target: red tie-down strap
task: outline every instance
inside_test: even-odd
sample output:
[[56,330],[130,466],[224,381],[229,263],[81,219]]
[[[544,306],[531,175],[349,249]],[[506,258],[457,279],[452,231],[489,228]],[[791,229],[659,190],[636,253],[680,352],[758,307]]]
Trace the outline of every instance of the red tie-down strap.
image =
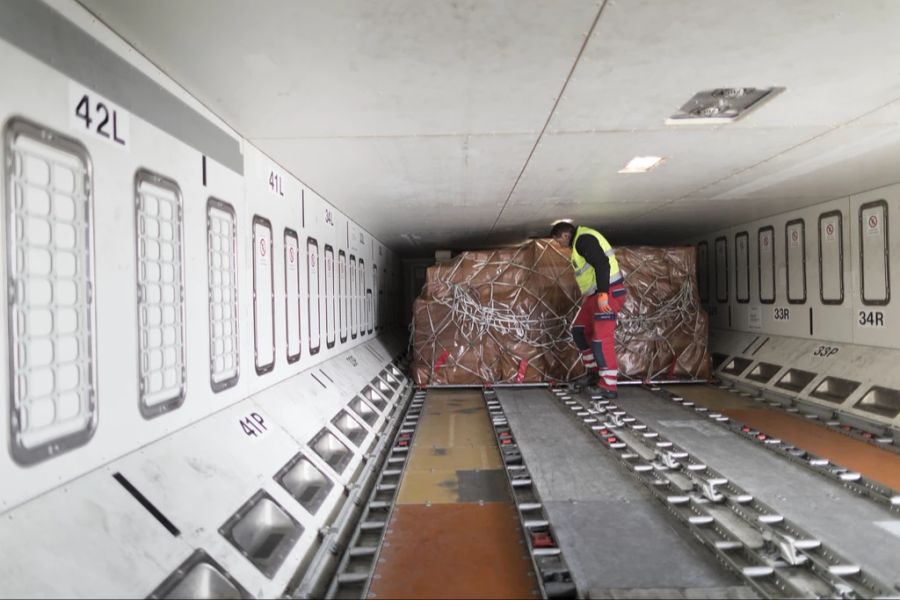
[[445,350],[439,357],[435,363],[433,368],[433,372],[436,373],[443,365],[449,356],[450,353],[449,350]]
[[520,361],[518,370],[516,378],[516,383],[523,383],[527,369],[528,363],[528,358],[522,358]]
[[673,359],[671,364],[668,370],[668,376],[670,380],[674,379],[675,377],[675,371],[677,367],[677,354]]

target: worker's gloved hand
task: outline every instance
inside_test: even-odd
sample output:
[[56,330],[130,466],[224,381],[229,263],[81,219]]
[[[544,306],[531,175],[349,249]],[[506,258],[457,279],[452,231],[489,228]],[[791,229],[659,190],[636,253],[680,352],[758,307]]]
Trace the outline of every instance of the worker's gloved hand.
[[607,293],[597,293],[597,305],[599,312],[607,313],[613,311],[609,305],[609,299]]

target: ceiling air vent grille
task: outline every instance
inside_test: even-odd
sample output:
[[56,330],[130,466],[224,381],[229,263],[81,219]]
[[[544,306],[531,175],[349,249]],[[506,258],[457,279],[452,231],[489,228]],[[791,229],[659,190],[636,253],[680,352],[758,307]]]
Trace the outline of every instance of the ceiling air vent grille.
[[764,88],[747,88],[720,88],[698,92],[674,114],[666,120],[666,124],[720,124],[729,123],[738,119],[784,90],[780,87]]

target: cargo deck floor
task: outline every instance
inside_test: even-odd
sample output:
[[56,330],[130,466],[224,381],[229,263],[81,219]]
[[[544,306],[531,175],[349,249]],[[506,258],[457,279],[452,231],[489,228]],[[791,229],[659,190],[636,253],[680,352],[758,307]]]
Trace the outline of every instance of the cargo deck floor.
[[538,490],[582,597],[597,598],[715,598],[756,597],[750,589],[743,586],[737,577],[717,562],[712,552],[695,540],[642,485],[623,470],[616,459],[596,441],[584,427],[569,416],[546,389],[498,389],[497,394],[533,480]]
[[827,544],[889,585],[900,584],[900,514],[854,493],[846,488],[780,456],[714,423],[707,418],[661,398],[646,389],[626,388],[621,391],[617,404],[624,410],[681,447],[704,461],[711,467]]
[[509,494],[507,481],[481,390],[433,390],[428,392],[398,496],[371,583],[369,598],[538,598],[539,594],[515,509]]
[[848,469],[859,472],[866,477],[900,492],[900,454],[883,449],[832,430],[819,423],[735,394],[729,391],[703,384],[699,385],[669,386],[666,389],[698,404],[723,413],[733,419],[765,433],[778,438]]

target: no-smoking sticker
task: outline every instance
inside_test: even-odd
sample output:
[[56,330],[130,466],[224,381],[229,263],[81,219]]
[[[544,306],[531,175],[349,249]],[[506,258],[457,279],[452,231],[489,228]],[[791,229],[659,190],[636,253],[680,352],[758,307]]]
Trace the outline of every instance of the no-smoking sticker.
[[266,240],[262,237],[259,242],[259,251],[261,256],[264,257],[266,256]]
[[824,232],[824,241],[831,242],[835,241],[835,227],[834,223],[825,223]]
[[791,247],[800,247],[800,236],[799,231],[793,230],[790,235]]
[[879,235],[881,232],[881,222],[878,214],[870,214],[866,219],[866,235]]

